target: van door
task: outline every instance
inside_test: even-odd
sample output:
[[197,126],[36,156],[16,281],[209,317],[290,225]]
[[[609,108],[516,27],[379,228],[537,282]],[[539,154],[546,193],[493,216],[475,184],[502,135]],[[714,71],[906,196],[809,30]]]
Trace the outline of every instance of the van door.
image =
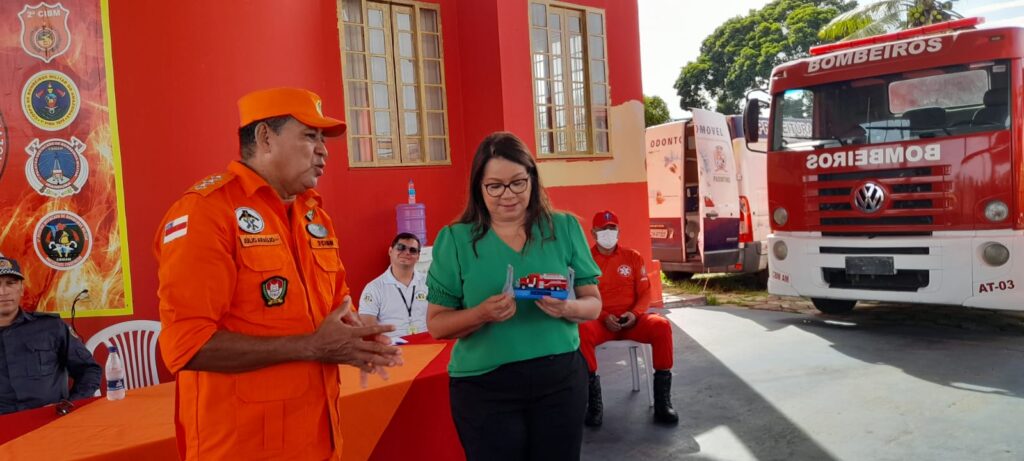
[[693,117],[697,155],[698,178],[701,197],[698,204],[699,208],[701,229],[698,244],[704,266],[710,268],[729,266],[739,262],[739,193],[736,178],[736,165],[726,119],[722,114],[694,108]]
[[682,185],[681,180],[683,169],[683,140],[684,122],[679,121],[650,127],[645,131],[649,213],[650,219],[650,231],[653,259],[660,260],[665,270],[677,270],[676,264],[684,262],[686,258],[683,248],[683,230],[681,213],[683,208]]

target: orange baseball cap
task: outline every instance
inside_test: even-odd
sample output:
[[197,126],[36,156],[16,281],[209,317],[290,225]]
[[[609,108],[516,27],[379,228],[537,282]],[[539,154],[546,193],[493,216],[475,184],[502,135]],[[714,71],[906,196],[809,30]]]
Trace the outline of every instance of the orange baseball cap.
[[340,136],[346,132],[346,125],[343,121],[323,115],[321,98],[316,94],[305,89],[281,87],[259,90],[244,95],[238,101],[241,128],[254,122],[277,116],[290,115],[304,124],[311,127],[322,128],[325,136],[330,137]]

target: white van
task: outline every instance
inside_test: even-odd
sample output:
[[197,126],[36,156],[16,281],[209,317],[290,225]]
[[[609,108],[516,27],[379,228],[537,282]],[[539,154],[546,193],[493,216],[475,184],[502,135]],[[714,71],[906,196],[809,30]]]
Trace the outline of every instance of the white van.
[[661,261],[662,271],[672,279],[687,279],[695,273],[714,272],[767,272],[767,236],[769,232],[765,154],[749,151],[744,140],[741,117],[724,115],[702,110],[693,110],[693,119],[673,122],[647,128],[645,137],[651,237],[653,258]]

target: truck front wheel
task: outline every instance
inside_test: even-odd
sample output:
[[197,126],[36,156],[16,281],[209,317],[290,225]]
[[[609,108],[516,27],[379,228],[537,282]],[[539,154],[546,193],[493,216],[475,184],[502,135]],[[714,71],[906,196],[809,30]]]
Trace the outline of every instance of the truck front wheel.
[[838,300],[834,299],[812,298],[811,300],[814,306],[821,312],[827,314],[843,314],[848,313],[855,307],[857,300]]

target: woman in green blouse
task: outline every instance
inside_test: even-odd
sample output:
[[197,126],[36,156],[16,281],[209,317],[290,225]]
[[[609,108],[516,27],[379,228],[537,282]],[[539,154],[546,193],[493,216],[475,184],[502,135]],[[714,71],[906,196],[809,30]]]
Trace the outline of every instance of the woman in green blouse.
[[[472,165],[468,202],[459,221],[442,229],[436,239],[428,279],[428,329],[435,338],[458,338],[449,363],[451,410],[468,460],[579,460],[583,422],[587,396],[587,368],[579,350],[578,323],[598,317],[602,306],[596,280],[600,272],[593,259],[580,224],[574,216],[553,211],[541,185],[535,161],[524,144],[512,133],[498,132],[485,138],[478,147]],[[513,266],[515,279],[534,273],[568,274],[569,267],[575,271],[574,299],[516,300],[511,294],[503,293],[509,264]]]

